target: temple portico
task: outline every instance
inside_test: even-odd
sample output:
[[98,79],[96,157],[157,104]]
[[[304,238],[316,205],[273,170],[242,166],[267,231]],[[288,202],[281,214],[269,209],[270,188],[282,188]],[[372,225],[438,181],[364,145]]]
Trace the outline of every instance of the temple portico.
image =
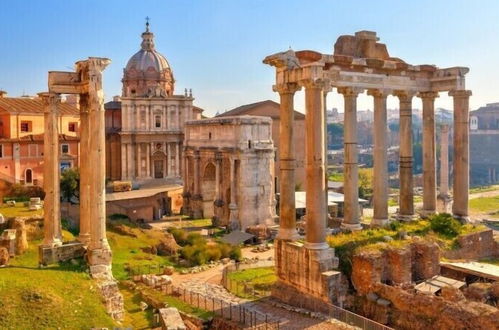
[[[334,287],[339,275],[332,269],[337,262],[333,251],[326,243],[327,201],[325,197],[326,167],[324,152],[325,135],[324,114],[325,94],[335,87],[344,98],[344,219],[341,227],[346,230],[362,230],[358,208],[357,95],[365,91],[373,97],[374,113],[374,191],[373,195],[374,213],[372,226],[380,226],[388,223],[387,116],[386,100],[389,95],[395,95],[400,101],[400,207],[398,217],[401,221],[414,219],[413,185],[412,170],[413,166],[412,143],[412,99],[416,95],[423,100],[423,217],[436,212],[436,163],[434,102],[439,92],[448,92],[454,99],[454,195],[453,216],[464,220],[468,214],[468,100],[471,93],[465,89],[465,74],[470,70],[462,66],[442,69],[432,65],[409,65],[400,59],[389,56],[386,45],[379,43],[375,32],[361,31],[352,36],[345,35],[338,38],[332,55],[307,50],[294,52],[290,50],[265,57],[264,63],[276,68],[276,82],[273,88],[281,94],[281,118],[286,118],[286,112],[291,112],[294,92],[301,88],[305,88],[306,120],[306,192],[306,235],[304,245],[295,241],[295,200],[290,196],[293,185],[293,155],[292,132],[288,126],[292,119],[282,120],[280,131],[280,145],[290,148],[280,151],[281,177],[287,176],[288,181],[281,179],[281,227],[276,245],[276,262],[279,281],[274,293],[277,297],[290,303],[296,303],[293,298],[283,292],[284,287],[296,293],[302,293],[321,300],[334,301]],[[306,271],[303,262],[310,266]]]

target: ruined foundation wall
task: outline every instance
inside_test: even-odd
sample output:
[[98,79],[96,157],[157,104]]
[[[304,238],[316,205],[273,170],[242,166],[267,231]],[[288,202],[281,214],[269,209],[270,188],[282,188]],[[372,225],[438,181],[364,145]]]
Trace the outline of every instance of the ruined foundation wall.
[[472,260],[489,257],[499,257],[499,242],[495,241],[492,230],[486,230],[461,236],[456,239],[460,248],[455,250],[445,251],[443,256],[449,259],[472,259]]

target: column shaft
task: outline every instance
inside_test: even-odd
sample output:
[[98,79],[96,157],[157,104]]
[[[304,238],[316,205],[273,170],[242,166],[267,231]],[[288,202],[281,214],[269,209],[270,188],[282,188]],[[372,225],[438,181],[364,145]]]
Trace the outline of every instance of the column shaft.
[[280,98],[279,145],[279,161],[280,165],[279,172],[280,177],[279,180],[280,202],[279,208],[280,212],[278,239],[295,240],[299,237],[296,228],[295,188],[295,149],[293,133],[294,119],[294,93],[300,88],[295,84],[286,84],[278,86],[274,89],[279,92]]
[[176,146],[175,163],[175,176],[180,176],[180,142],[176,142],[175,144]]
[[449,126],[446,124],[441,125],[440,161],[440,195],[444,196],[448,196],[449,192],[449,180],[448,171],[449,167],[448,150],[448,144]]
[[426,92],[424,93],[420,93],[423,105],[423,143],[422,147],[423,155],[423,208],[422,215],[427,216],[436,213],[436,164],[435,131],[434,108],[434,99],[439,96],[437,92]]
[[374,166],[373,191],[373,202],[374,212],[372,224],[375,225],[385,225],[388,221],[388,184],[387,149],[387,120],[386,101],[387,95],[384,91],[376,90],[370,90],[368,94],[374,97],[374,124],[373,128],[374,132],[373,136],[374,144],[374,156],[373,154]]
[[356,101],[358,92],[351,88],[339,88],[338,92],[344,96],[344,218],[341,227],[347,230],[358,230],[362,229],[359,217],[358,192],[358,162],[357,139],[357,106]]
[[121,180],[126,180],[128,179],[127,170],[128,165],[127,164],[127,148],[125,143],[121,143]]
[[79,209],[80,213],[80,231],[78,239],[81,242],[85,245],[88,245],[90,241],[90,224],[91,220],[90,211],[90,205],[89,201],[90,195],[89,187],[92,168],[89,151],[89,147],[88,145],[90,136],[90,132],[88,94],[80,95],[80,173],[80,184],[79,199],[80,205]]
[[400,92],[396,94],[399,99],[400,118],[399,121],[400,144],[399,153],[399,176],[400,186],[399,209],[399,219],[404,220],[412,220],[414,214],[413,181],[413,162],[412,139],[412,95],[406,92]]
[[467,222],[468,218],[469,171],[469,97],[472,91],[459,90],[461,91],[452,91],[448,94],[453,97],[454,107],[454,133],[453,142],[454,146],[453,161],[454,165],[453,186],[453,202],[452,211],[454,216]]
[[43,185],[45,193],[44,214],[44,236],[43,245],[52,247],[62,245],[62,233],[60,219],[60,178],[59,174],[60,170],[59,157],[59,138],[57,122],[58,122],[58,105],[60,102],[60,97],[56,94],[41,94],[45,104],[44,115],[45,134],[44,135],[44,176]]
[[238,217],[238,213],[237,196],[236,192],[237,188],[236,179],[237,181],[236,170],[236,166],[235,164],[236,160],[231,158],[230,161],[230,196],[229,213],[229,217],[230,227],[232,230],[236,230],[240,229],[240,223]]
[[324,83],[321,81],[308,81],[305,85],[306,119],[306,174],[307,178],[306,187],[306,247],[310,249],[323,249],[328,247],[325,238],[326,223],[325,176],[324,143],[325,141],[324,122],[323,91]]

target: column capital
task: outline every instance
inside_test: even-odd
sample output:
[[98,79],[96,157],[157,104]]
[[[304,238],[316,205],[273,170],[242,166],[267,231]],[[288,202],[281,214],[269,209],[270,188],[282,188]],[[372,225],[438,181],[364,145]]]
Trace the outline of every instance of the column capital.
[[448,95],[453,97],[456,98],[469,98],[472,94],[473,93],[469,90],[452,90],[450,91],[449,91]]
[[93,57],[89,57],[88,60],[89,67],[89,71],[91,71],[95,73],[101,73],[111,62],[111,60],[107,58]]
[[419,92],[417,96],[422,99],[427,99],[434,100],[434,99],[439,97],[439,93],[434,91],[428,91],[424,92]]
[[60,94],[56,93],[47,92],[43,92],[37,94],[40,99],[41,99],[44,106],[44,112],[48,112],[52,111],[48,109],[48,106],[53,105],[58,105],[61,103],[61,99]]
[[338,87],[337,89],[338,93],[343,95],[345,97],[356,97],[359,93],[363,93],[364,90],[359,88],[347,87]]
[[301,86],[300,86],[296,83],[282,83],[284,84],[273,85],[273,90],[274,92],[278,92],[280,94],[293,94],[298,91],[301,90]]
[[392,94],[392,90],[384,89],[368,89],[367,95],[372,96],[376,98],[387,98],[387,96]]
[[410,102],[412,99],[416,94],[417,93],[413,91],[401,90],[396,90],[393,92],[393,96],[397,97],[399,100],[399,102]]
[[303,86],[307,89],[323,89],[329,88],[329,81],[322,79],[318,78],[314,79],[315,78],[311,78],[309,79],[305,79],[300,82],[302,86]]

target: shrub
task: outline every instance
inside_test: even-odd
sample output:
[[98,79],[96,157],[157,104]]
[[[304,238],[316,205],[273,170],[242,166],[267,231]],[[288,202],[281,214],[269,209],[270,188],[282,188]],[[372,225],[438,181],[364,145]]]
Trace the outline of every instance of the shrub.
[[167,230],[174,236],[176,242],[181,246],[183,246],[187,245],[188,242],[187,239],[188,236],[186,231],[179,228],[172,227]]
[[242,253],[240,247],[234,247],[230,253],[230,258],[237,261],[241,261],[242,259]]
[[207,244],[206,243],[206,239],[202,237],[199,233],[189,233],[186,239],[188,244],[193,245]]
[[430,218],[430,226],[433,231],[445,237],[450,238],[456,237],[459,233],[461,229],[461,223],[452,217],[452,215],[445,213],[435,215]]

